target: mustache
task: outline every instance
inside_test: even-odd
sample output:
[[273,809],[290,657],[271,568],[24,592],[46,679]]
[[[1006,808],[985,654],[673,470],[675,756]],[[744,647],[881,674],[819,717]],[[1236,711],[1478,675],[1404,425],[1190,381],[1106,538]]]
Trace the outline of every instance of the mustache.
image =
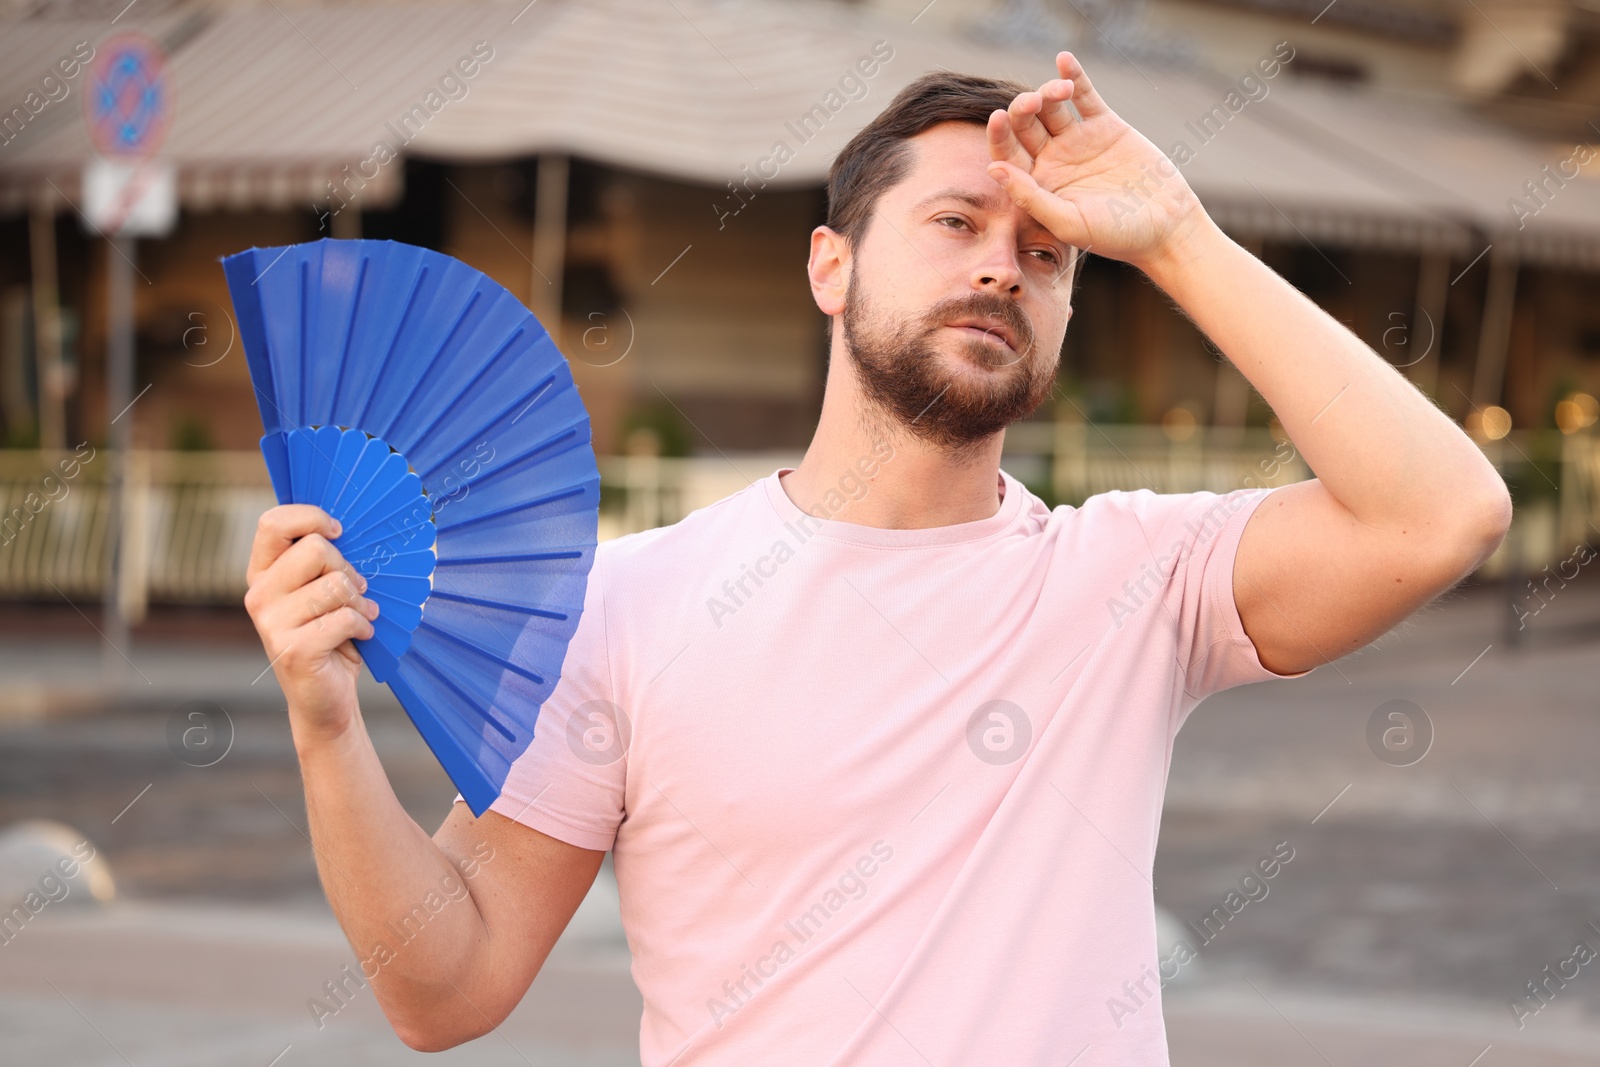
[[1035,332],[1029,317],[1016,302],[990,293],[974,293],[965,297],[949,299],[934,305],[924,317],[924,332],[930,334],[952,319],[969,316],[1001,319],[1017,339],[1019,357],[1031,354],[1035,341]]

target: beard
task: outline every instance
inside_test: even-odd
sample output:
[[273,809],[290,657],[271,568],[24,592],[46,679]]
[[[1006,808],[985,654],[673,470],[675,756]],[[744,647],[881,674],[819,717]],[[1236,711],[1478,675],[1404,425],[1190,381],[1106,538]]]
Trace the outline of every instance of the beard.
[[[1041,352],[1030,319],[1014,300],[983,291],[938,303],[913,321],[894,321],[876,310],[858,287],[859,273],[851,274],[843,314],[843,334],[855,370],[869,404],[902,429],[952,455],[976,452],[979,442],[1034,412],[1053,389],[1060,352]],[[1008,326],[1017,342],[1017,352],[977,337],[953,337],[950,353],[943,352],[937,336],[945,323],[968,316],[997,318]],[[976,364],[976,368],[945,366],[951,359]]]

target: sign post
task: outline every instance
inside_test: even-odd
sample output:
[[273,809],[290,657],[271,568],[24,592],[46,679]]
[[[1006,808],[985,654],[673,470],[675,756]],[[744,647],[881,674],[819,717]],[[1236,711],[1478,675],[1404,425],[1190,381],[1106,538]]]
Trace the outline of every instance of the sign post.
[[170,123],[171,95],[163,52],[156,42],[139,33],[122,33],[101,44],[88,71],[84,107],[90,139],[99,157],[86,164],[83,180],[84,215],[91,229],[107,238],[108,281],[107,292],[108,336],[107,350],[108,442],[111,458],[105,550],[104,633],[108,646],[104,660],[106,681],[125,677],[123,664],[129,633],[128,573],[130,568],[127,493],[128,454],[132,439],[134,328],[134,277],[137,235],[160,236],[169,233],[176,220],[176,181],[172,165],[154,159]]

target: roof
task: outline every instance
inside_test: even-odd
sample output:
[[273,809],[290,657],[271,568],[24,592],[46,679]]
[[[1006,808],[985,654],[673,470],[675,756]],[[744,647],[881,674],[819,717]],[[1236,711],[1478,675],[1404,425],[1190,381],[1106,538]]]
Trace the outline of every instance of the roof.
[[[178,104],[167,152],[180,166],[180,195],[188,207],[305,203],[327,195],[327,181],[369,158],[380,139],[414,155],[469,162],[561,151],[621,167],[720,187],[754,172],[776,187],[820,184],[834,155],[905,83],[943,67],[1036,84],[1054,75],[1055,41],[1031,50],[923,29],[897,14],[822,0],[514,0],[510,3],[252,8],[216,12],[197,26],[169,16],[143,28],[180,39],[171,60]],[[1108,103],[1165,152],[1182,142],[1193,155],[1181,169],[1214,217],[1231,232],[1339,245],[1476,254],[1489,241],[1529,262],[1600,268],[1600,183],[1595,165],[1519,215],[1507,203],[1573,151],[1517,136],[1447,101],[1382,97],[1370,91],[1306,83],[1281,72],[1245,96],[1227,97],[1244,73],[1179,69],[1085,52],[1089,72]],[[0,149],[0,209],[48,176],[68,193],[89,150],[74,99],[41,113],[56,123]],[[30,22],[7,26],[0,50],[0,99],[17,99],[57,55],[77,40],[102,34],[105,25]],[[495,50],[459,99],[446,100],[404,144],[393,127],[480,38]],[[362,193],[380,204],[396,194],[399,167],[367,167],[378,175]],[[1210,136],[1198,125],[1211,113]]]
[[[328,182],[349,180],[344,168],[366,165],[362,191],[369,203],[391,201],[400,188],[398,167],[370,163],[380,140],[404,149],[404,140],[388,128],[420,104],[429,124],[460,103],[440,93],[436,112],[427,96],[479,40],[488,42],[494,57],[461,83],[468,100],[497,61],[535,31],[549,10],[502,3],[404,4],[379,7],[272,5],[138,19],[136,7],[114,27],[103,20],[29,20],[5,24],[0,38],[0,100],[14,107],[81,40],[97,45],[122,30],[141,30],[166,46],[174,116],[161,154],[178,166],[180,202],[190,209],[306,206],[328,199]],[[14,209],[49,184],[76,203],[82,166],[92,154],[82,110],[84,76],[78,75],[65,99],[46,105],[11,143],[0,144],[0,208]]]

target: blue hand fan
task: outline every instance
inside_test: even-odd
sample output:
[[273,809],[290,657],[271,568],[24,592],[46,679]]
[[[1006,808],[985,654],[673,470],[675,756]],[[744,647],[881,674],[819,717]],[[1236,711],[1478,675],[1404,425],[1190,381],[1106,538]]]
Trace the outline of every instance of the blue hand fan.
[[510,766],[531,741],[538,710],[555,686],[582,607],[597,536],[599,480],[587,416],[565,359],[537,319],[498,283],[447,255],[390,241],[325,240],[283,247],[251,249],[222,259],[265,432],[260,444],[278,501],[316,504],[342,523],[334,544],[369,584],[367,593],[380,607],[373,638],[353,642],[376,679],[388,684],[474,813],[480,816],[500,793]]

